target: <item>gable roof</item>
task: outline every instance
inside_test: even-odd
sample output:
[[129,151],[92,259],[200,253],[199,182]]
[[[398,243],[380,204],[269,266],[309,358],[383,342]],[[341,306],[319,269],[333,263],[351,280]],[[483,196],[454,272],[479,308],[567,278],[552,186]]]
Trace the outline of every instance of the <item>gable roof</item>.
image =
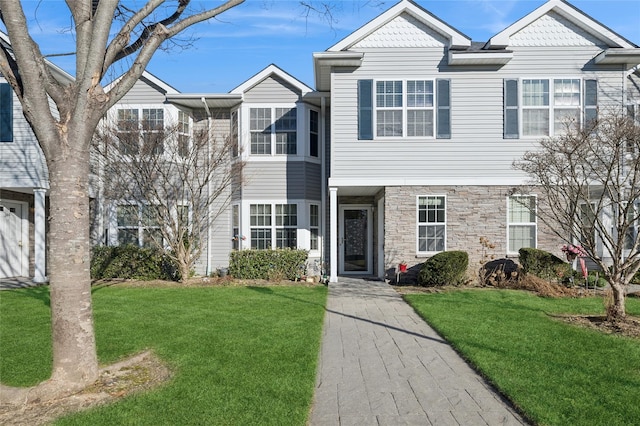
[[546,14],[553,11],[588,33],[605,42],[611,48],[622,48],[631,49],[639,47],[634,44],[575,7],[564,0],[549,0],[533,11],[506,28],[502,31],[490,38],[483,48],[488,49],[503,49],[509,46],[510,42],[510,37],[523,29]]
[[309,92],[314,92],[311,88],[286,72],[274,64],[271,64],[229,92],[231,94],[243,93],[249,90],[266,79],[273,76],[280,78],[295,88],[297,88],[303,95]]
[[471,44],[471,39],[426,10],[410,0],[401,0],[401,1],[340,41],[326,50],[329,52],[334,52],[346,50],[403,13],[407,13],[430,28],[443,35],[449,42],[449,48],[468,48]]

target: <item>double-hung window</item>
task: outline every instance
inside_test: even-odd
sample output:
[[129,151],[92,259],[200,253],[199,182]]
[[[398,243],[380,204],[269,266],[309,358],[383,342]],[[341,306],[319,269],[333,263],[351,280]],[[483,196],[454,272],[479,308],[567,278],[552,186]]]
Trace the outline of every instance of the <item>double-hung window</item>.
[[309,113],[309,155],[313,157],[319,157],[319,115],[318,111],[310,110]]
[[275,108],[276,116],[275,128],[276,146],[276,154],[296,154],[297,150],[297,112],[296,108]]
[[358,139],[363,140],[369,140],[378,138],[421,137],[451,138],[450,109],[450,81],[443,79],[436,80],[362,80],[358,81]]
[[297,204],[250,204],[250,211],[251,249],[286,248],[297,248]]
[[164,152],[164,109],[153,108],[153,109],[142,109],[143,151],[146,154],[151,154],[158,155]]
[[320,218],[319,209],[319,205],[315,204],[311,204],[310,207],[309,219],[310,233],[310,250],[319,250],[319,228]]
[[536,212],[536,196],[516,195],[508,198],[508,218],[507,222],[508,234],[508,247],[507,251],[510,253],[517,253],[522,248],[535,248],[537,235]]
[[251,141],[250,151],[252,155],[270,155],[274,152],[280,155],[297,154],[297,108],[250,108],[249,115],[250,115],[249,122]]
[[137,155],[139,152],[139,109],[117,109],[117,133],[120,152],[125,155]]
[[134,204],[126,204],[117,206],[116,218],[117,222],[117,239],[119,245],[133,244],[142,247],[162,247],[162,233],[160,227],[159,211],[157,206],[142,205]]
[[446,250],[446,201],[445,196],[418,196],[417,217],[418,236],[417,240],[419,253],[427,253],[440,252]]
[[179,110],[178,113],[178,131],[177,140],[178,156],[185,158],[189,156],[190,134],[189,115],[183,111]]
[[597,104],[597,80],[583,80],[579,78],[559,78],[557,79],[507,79],[504,83],[504,138],[557,136],[580,127],[581,123],[588,122],[596,118]]
[[276,248],[297,248],[297,204],[276,204],[275,208],[276,214]]

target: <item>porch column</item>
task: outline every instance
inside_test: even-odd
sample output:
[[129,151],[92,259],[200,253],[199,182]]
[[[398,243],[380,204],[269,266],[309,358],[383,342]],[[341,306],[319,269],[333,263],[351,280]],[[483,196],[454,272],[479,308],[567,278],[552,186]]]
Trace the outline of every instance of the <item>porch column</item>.
[[35,266],[34,281],[40,283],[47,281],[46,276],[46,250],[45,201],[46,189],[37,188],[33,190],[34,192],[34,260]]
[[330,282],[338,282],[338,248],[339,244],[338,237],[338,212],[337,193],[338,189],[334,187],[329,188],[330,220]]

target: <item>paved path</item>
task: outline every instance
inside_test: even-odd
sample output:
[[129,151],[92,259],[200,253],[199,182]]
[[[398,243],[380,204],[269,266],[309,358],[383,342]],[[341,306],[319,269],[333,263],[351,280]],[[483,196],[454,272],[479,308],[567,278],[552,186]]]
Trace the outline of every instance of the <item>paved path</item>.
[[518,425],[527,423],[489,387],[434,330],[425,323],[401,298],[391,287],[383,282],[340,277],[339,282],[330,284],[314,404],[309,422],[311,426],[352,425]]

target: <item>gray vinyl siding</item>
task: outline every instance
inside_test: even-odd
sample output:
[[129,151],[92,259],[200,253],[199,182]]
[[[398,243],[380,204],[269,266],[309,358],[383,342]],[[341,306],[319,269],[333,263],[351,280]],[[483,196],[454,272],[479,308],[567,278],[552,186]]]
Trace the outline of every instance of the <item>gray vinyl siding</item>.
[[297,161],[281,162],[247,162],[244,169],[244,176],[243,199],[248,200],[275,199],[295,199],[320,200],[321,164]]
[[13,142],[0,142],[0,188],[31,188],[35,187],[48,188],[48,173],[44,156],[35,136],[23,115],[21,105],[17,97],[13,93]]
[[273,76],[270,76],[245,92],[244,97],[244,103],[285,103],[289,102],[293,103],[298,101],[301,95],[300,91],[281,79]]
[[640,72],[635,72],[630,74],[627,82],[627,98],[628,102],[633,103],[640,103]]
[[130,90],[119,102],[119,104],[165,104],[165,96],[166,92],[161,88],[147,80],[141,77]]
[[[505,66],[446,66],[446,48],[366,49],[361,68],[341,72],[337,69],[332,76],[332,101],[333,135],[331,155],[331,178],[347,180],[369,181],[371,185],[402,184],[409,180],[419,180],[426,185],[435,182],[475,183],[480,180],[513,184],[521,183],[527,178],[512,168],[512,163],[527,151],[536,148],[537,138],[503,139],[503,79],[508,78],[537,78],[578,77],[598,80],[598,102],[600,107],[621,103],[623,99],[622,89],[625,73],[620,66],[594,66],[592,59],[602,49],[582,46],[578,48],[560,47],[513,48],[513,59]],[[362,79],[375,79],[398,80],[443,78],[451,80],[451,139],[442,140],[433,138],[388,138],[369,141],[358,140],[357,125],[357,80]]]

